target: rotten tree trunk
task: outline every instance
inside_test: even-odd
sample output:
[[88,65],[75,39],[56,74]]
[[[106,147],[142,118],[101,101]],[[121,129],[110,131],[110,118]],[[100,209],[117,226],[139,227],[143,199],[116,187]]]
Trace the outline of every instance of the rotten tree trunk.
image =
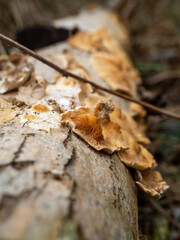
[[[106,153],[96,151],[77,135],[65,127],[54,130],[48,133],[31,128],[16,121],[5,121],[0,128],[0,230],[0,239],[5,240],[21,240],[19,239],[40,240],[71,239],[106,240],[115,239],[134,240],[138,239],[138,224],[136,187],[128,170],[124,164],[119,160],[117,153],[110,155]],[[80,16],[56,22],[57,26],[63,26],[71,28],[75,25],[84,30],[91,31],[97,28],[104,27],[112,31],[116,31],[116,27],[107,13],[99,10],[81,14]],[[89,64],[89,54],[73,48],[67,43],[58,44],[41,51],[43,55],[56,53],[69,49],[79,64],[84,66],[89,72],[93,80],[98,83],[107,86],[95,73]],[[50,81],[54,79],[55,73],[46,66],[34,60],[35,70]],[[123,100],[113,97],[113,101],[120,107],[130,111],[129,104]]]

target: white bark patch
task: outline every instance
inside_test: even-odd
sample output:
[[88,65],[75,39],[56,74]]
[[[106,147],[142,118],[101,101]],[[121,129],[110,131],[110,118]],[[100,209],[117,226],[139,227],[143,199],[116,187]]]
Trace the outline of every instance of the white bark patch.
[[40,101],[39,101],[29,109],[26,109],[20,117],[22,123],[27,125],[32,128],[47,131],[45,132],[49,132],[51,128],[59,128],[60,126],[60,114],[54,111],[50,105],[44,100]]

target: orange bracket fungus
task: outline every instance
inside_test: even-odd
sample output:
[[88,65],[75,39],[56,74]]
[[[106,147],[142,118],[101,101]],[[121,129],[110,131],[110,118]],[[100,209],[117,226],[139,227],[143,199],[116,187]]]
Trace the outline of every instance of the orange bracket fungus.
[[122,148],[124,149],[128,148],[128,145],[127,145],[125,136],[121,133],[119,126],[114,123],[110,121],[108,112],[102,114],[100,109],[95,109],[95,112],[86,107],[81,107],[79,108],[78,108],[73,111],[69,111],[62,114],[61,118],[61,122],[63,122],[67,123],[72,127],[74,132],[75,132],[79,135],[85,140],[93,147],[97,150],[104,150],[109,153],[119,150]]

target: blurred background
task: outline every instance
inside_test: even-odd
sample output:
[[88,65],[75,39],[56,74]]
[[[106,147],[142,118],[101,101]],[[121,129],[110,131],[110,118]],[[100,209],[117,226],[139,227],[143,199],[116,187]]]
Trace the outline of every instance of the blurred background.
[[[89,5],[96,4],[116,11],[119,16],[129,30],[132,44],[130,53],[132,60],[142,75],[143,83],[138,90],[143,100],[169,111],[180,113],[180,0],[98,0],[94,1],[86,0],[6,0],[0,0],[0,32],[23,43],[32,49],[36,49],[58,41],[64,40],[68,34],[67,29],[61,29],[61,34],[56,33],[58,30],[51,27],[52,20],[79,13],[78,12]],[[157,202],[148,198],[140,192],[138,193],[139,205],[139,226],[141,233],[141,239],[166,240],[180,240],[180,228],[176,225],[180,224],[180,122],[166,117],[148,112],[146,119],[147,127],[147,134],[151,140],[149,148],[159,163],[158,169],[170,186],[170,190],[166,192],[164,197]],[[40,36],[38,45],[30,38]],[[6,52],[1,44],[0,49],[1,53]]]

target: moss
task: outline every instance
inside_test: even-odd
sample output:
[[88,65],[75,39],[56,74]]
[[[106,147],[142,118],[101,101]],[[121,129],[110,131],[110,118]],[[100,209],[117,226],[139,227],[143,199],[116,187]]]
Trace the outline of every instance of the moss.
[[135,64],[135,65],[138,70],[143,74],[147,74],[153,72],[161,72],[167,70],[167,66],[163,63],[147,63],[139,61],[137,61],[133,63]]

